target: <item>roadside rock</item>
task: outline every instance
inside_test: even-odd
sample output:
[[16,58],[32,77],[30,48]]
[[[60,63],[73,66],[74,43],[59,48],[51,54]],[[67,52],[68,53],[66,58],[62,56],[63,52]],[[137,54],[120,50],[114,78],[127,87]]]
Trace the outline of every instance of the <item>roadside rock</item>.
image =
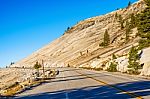
[[95,60],[91,62],[91,68],[100,68],[101,66],[101,61],[97,60]]
[[141,55],[140,62],[142,65],[144,62],[143,68],[140,75],[150,76],[150,46],[149,48],[143,49],[143,51]]
[[120,57],[115,60],[118,64],[117,66],[117,70],[121,72],[127,72],[128,60],[129,59],[125,56],[121,57]]

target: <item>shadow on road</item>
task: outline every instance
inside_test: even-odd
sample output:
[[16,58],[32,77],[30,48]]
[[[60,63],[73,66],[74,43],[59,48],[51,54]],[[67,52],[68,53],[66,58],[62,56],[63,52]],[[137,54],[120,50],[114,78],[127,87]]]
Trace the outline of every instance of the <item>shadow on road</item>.
[[[67,71],[83,70],[79,68],[70,68],[69,67],[64,69],[64,70],[60,70],[60,72],[66,72]],[[69,68],[69,69],[68,69]]]
[[[69,97],[68,99],[100,99],[104,98],[109,99],[128,99],[132,97],[133,96],[130,96],[121,92],[118,92],[120,91],[114,89],[107,86],[90,86],[86,87],[80,88],[75,89],[63,90],[52,92],[50,92],[35,94],[27,96],[17,97],[13,97],[16,99],[67,99],[67,97]],[[120,83],[112,85],[113,86],[115,86],[119,88],[130,92],[134,92],[134,93],[139,95],[142,96],[146,96],[150,95],[150,81],[140,81],[136,82]]]

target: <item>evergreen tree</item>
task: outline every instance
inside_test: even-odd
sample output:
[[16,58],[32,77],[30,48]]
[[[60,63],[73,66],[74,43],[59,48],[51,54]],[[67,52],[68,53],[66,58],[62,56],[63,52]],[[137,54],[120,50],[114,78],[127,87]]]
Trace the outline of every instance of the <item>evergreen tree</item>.
[[133,13],[130,15],[131,21],[130,20],[131,28],[137,27],[136,26],[137,22],[136,24],[136,18]]
[[34,64],[34,69],[38,69],[42,67],[41,64],[40,65],[37,61],[35,65]]
[[119,22],[122,30],[124,28],[124,24],[123,26],[124,22],[124,21],[121,15],[118,16],[119,20]]
[[115,14],[115,19],[119,18],[118,17],[117,11]]
[[41,63],[40,65],[37,61],[35,65],[34,64],[34,69],[38,70],[37,71],[37,75],[39,78],[39,68],[43,67],[41,65]]
[[[68,28],[64,31],[67,32],[72,28],[68,27],[66,27]],[[63,36],[65,34],[64,32]]]
[[132,47],[129,53],[129,59],[128,64],[129,62],[128,68],[129,68],[133,69],[133,73],[137,73],[139,68],[140,68],[139,60],[140,58],[138,54],[138,49],[137,51],[136,47]]
[[110,38],[107,30],[106,29],[104,36],[104,42],[105,46],[108,46],[110,42]]
[[131,26],[127,20],[126,22],[126,33],[125,31],[126,35],[126,43],[129,39],[129,35],[131,31]]
[[12,62],[9,64],[12,65],[16,63]]
[[131,6],[131,2],[129,0],[128,5],[129,8]]
[[141,49],[145,47],[150,46],[150,0],[145,0],[146,3],[148,7],[141,13],[137,15],[138,25],[137,23],[138,31],[138,36],[142,37],[141,38],[140,42],[139,43],[139,49]]
[[70,26],[69,28],[68,26],[67,31],[70,30]]
[[147,6],[150,6],[150,0],[143,0],[146,2]]
[[112,59],[117,59],[116,55],[114,53],[112,56]]
[[98,45],[100,46],[108,46],[110,42],[110,39],[107,29],[104,34],[104,41],[103,42]]

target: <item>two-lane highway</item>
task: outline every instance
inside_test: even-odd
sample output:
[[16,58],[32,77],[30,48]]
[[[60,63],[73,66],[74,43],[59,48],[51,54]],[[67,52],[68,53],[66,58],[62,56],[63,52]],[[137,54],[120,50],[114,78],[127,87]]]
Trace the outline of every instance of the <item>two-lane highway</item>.
[[94,71],[81,69],[73,68],[59,68],[60,73],[56,78],[46,82],[39,86],[33,88],[15,96],[16,99],[104,99],[102,98],[109,99],[113,99],[111,98],[117,99],[121,99],[136,98],[140,99],[145,98],[150,99],[150,81],[145,79],[128,77],[129,76],[114,75],[114,74],[102,71]]

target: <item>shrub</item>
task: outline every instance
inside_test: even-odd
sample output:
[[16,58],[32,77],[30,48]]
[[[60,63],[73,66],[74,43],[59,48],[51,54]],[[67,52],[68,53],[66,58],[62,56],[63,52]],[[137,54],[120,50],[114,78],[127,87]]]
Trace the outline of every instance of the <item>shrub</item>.
[[136,71],[132,69],[130,69],[126,72],[130,74],[134,74],[137,75],[141,73],[137,70]]
[[112,56],[112,59],[117,59],[116,55],[114,53]]
[[105,46],[104,42],[103,42],[98,45],[100,46]]
[[107,71],[112,72],[117,72],[117,67],[116,69],[117,65],[117,64],[113,62],[112,61],[108,69],[107,70]]

